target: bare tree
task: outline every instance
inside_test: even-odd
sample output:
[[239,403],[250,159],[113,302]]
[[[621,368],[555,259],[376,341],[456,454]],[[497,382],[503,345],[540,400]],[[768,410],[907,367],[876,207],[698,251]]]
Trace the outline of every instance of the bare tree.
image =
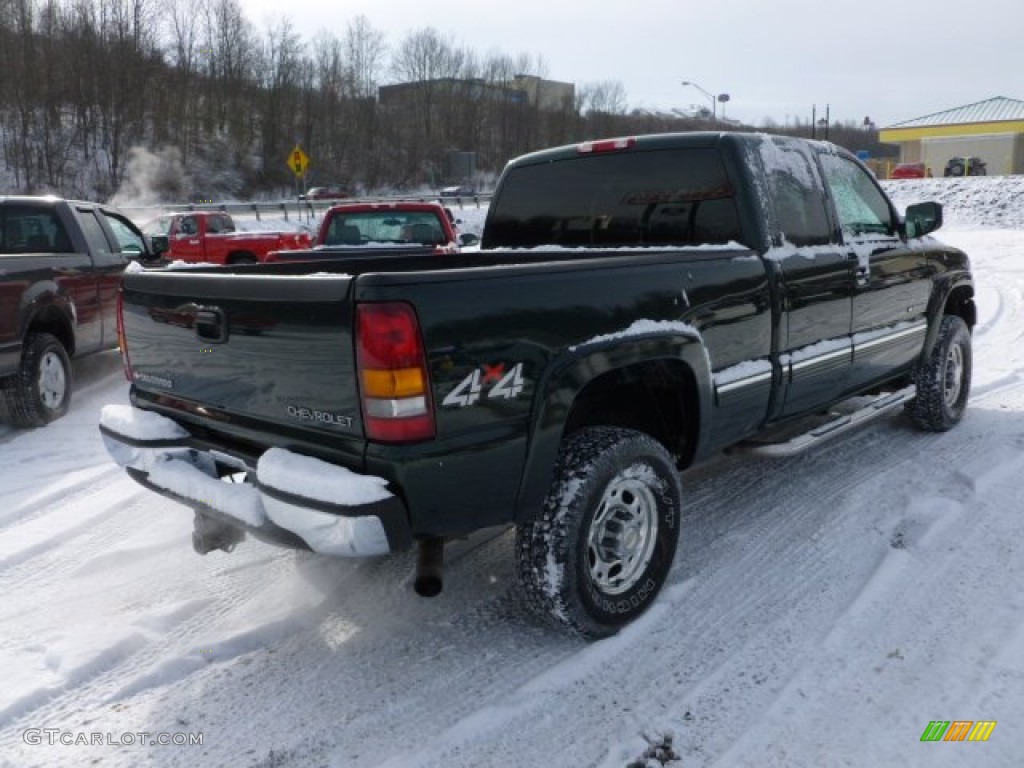
[[302,117],[300,91],[304,73],[304,58],[305,46],[287,18],[282,18],[266,35],[260,67],[265,106],[261,128],[261,147],[264,183],[284,184],[288,182],[285,160],[292,145],[301,136]]

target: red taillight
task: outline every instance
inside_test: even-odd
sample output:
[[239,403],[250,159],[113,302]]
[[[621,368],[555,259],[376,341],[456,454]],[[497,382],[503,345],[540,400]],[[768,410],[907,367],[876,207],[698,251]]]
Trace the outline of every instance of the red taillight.
[[393,302],[359,304],[356,309],[357,361],[365,429],[369,439],[385,442],[400,442],[434,438],[435,431],[425,353],[417,318],[410,304]]
[[577,145],[577,149],[578,153],[595,153],[608,152],[632,148],[636,143],[636,137],[624,137],[620,138],[588,142],[584,142]]
[[116,329],[118,344],[121,353],[125,376],[130,383],[133,379],[132,372],[128,351],[124,326],[124,297],[123,288],[119,288],[116,301]]

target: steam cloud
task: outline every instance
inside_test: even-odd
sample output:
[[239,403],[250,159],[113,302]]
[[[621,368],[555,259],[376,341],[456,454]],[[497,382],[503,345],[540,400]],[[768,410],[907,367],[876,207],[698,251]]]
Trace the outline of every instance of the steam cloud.
[[166,146],[154,152],[138,145],[129,151],[124,180],[117,191],[109,201],[112,205],[125,208],[150,206],[169,201],[181,199],[184,195],[187,188],[187,176],[180,152],[177,148]]

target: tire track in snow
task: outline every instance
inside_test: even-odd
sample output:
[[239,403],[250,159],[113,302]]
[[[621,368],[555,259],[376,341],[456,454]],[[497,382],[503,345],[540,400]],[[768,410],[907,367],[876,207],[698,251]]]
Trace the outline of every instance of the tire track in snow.
[[[109,609],[113,617],[124,614],[140,616],[123,630],[127,639],[115,642],[116,654],[101,648],[96,657],[104,662],[85,662],[86,673],[69,672],[70,677],[63,685],[31,691],[6,709],[22,719],[29,714],[56,722],[86,701],[98,706],[134,680],[148,673],[170,653],[196,654],[202,635],[212,633],[238,608],[259,597],[261,586],[272,583],[289,564],[275,566],[273,561],[254,571],[211,561],[188,570],[187,582],[197,585],[197,592],[210,592],[194,610],[180,610],[181,579],[156,577],[150,582],[134,585],[127,596],[128,604]],[[0,589],[45,595],[46,586],[60,586],[73,572],[75,580],[91,578],[97,591],[103,592],[104,579],[118,572],[118,556],[130,565],[146,555],[173,572],[183,555],[194,559],[185,537],[120,552],[107,551],[110,543],[124,541],[129,531],[144,526],[151,514],[189,514],[188,510],[170,501],[154,501],[150,494],[130,484],[124,497],[132,500],[126,507],[106,509],[81,527],[67,531],[22,553],[23,562],[0,576]],[[9,635],[0,646],[8,652],[29,646],[32,627],[19,624],[20,636]],[[165,619],[168,599],[172,606]],[[40,562],[42,555],[55,555]],[[172,676],[163,682],[175,683]],[[252,555],[265,557],[263,551]],[[153,509],[165,505],[168,510]],[[96,558],[96,550],[105,553]]]
[[[7,525],[30,520],[58,505],[72,503],[77,497],[95,494],[100,488],[116,478],[123,476],[123,470],[111,463],[85,468],[71,472],[56,472],[52,475],[58,481],[44,486],[36,480],[37,475],[33,474],[34,482],[38,494],[14,503],[8,496],[7,501],[11,505],[4,512],[0,512],[0,525]],[[75,480],[67,481],[68,474],[75,474]],[[50,478],[38,478],[44,480]]]
[[[132,623],[143,632],[132,634],[132,643],[117,643],[118,653],[109,655],[105,664],[89,664],[95,675],[76,675],[75,683],[34,691],[24,697],[11,708],[18,718],[59,722],[84,705],[98,708],[142,696],[156,689],[173,688],[187,684],[188,678],[219,666],[230,665],[237,657],[274,647],[296,632],[323,619],[324,606],[312,605],[277,618],[236,630],[230,628],[231,618],[249,603],[258,601],[266,585],[288,580],[294,569],[290,552],[270,550],[276,554],[272,560],[239,564],[225,563],[214,576],[226,576],[232,583],[229,587],[221,580],[214,591],[192,610],[172,621],[148,615]],[[394,557],[395,562],[387,564],[390,574],[373,574],[371,583],[377,585],[381,595],[393,594],[412,562]],[[449,561],[452,567],[475,557],[502,534],[492,532],[456,549]],[[382,605],[376,596],[364,606]],[[210,642],[199,642],[203,634],[217,639]],[[144,597],[159,603],[159,595]],[[405,600],[422,601],[405,593]],[[493,559],[485,555],[481,562],[488,563]]]
[[[740,462],[684,484],[692,499],[706,502],[706,512],[692,511],[682,529],[684,541],[672,583],[633,640],[607,655],[607,675],[595,674],[575,656],[565,663],[564,684],[549,696],[526,685],[530,696],[513,695],[514,707],[495,700],[482,727],[475,712],[432,740],[438,746],[415,759],[409,752],[394,758],[397,764],[436,766],[473,765],[473,755],[507,752],[524,765],[544,758],[516,740],[514,734],[530,731],[540,744],[551,744],[560,729],[566,754],[577,754],[581,764],[595,764],[607,755],[573,739],[572,729],[559,719],[546,726],[543,711],[552,705],[586,720],[588,734],[596,729],[615,733],[629,723],[636,734],[651,728],[651,720],[630,714],[637,702],[623,701],[620,711],[594,711],[589,701],[615,701],[615,689],[649,691],[644,711],[672,708],[673,702],[661,695],[663,678],[672,677],[671,692],[686,688],[705,732],[716,722],[733,720],[724,711],[733,708],[736,719],[753,718],[778,682],[775,623],[799,606],[811,636],[822,634],[845,613],[842,604],[856,601],[856,589],[846,585],[833,596],[819,597],[821,585],[828,582],[838,556],[847,549],[852,535],[876,554],[873,561],[850,564],[853,583],[866,583],[888,549],[888,537],[857,516],[850,497],[879,475],[899,477],[908,447],[932,436],[901,434],[898,427],[876,427],[887,440],[878,446],[879,435],[860,433],[828,451],[779,462]],[[677,752],[683,746],[693,755],[707,754],[710,747],[675,723]],[[716,542],[715,555],[704,558],[695,577],[681,580],[679,570],[710,542]],[[815,478],[822,474],[823,495],[791,487],[792,477]],[[852,472],[840,458],[871,449],[874,460]],[[766,463],[777,467],[766,485],[751,482],[751,478],[764,475]],[[655,665],[630,664],[635,657],[658,658]],[[778,559],[794,563],[795,572],[778,568]],[[750,659],[769,659],[763,668],[751,668]],[[785,511],[783,518],[765,510],[768,506]],[[588,683],[578,691],[571,681],[577,678]],[[718,496],[722,485],[734,490]],[[629,680],[615,676],[620,667]],[[809,542],[803,542],[809,528],[813,533]]]

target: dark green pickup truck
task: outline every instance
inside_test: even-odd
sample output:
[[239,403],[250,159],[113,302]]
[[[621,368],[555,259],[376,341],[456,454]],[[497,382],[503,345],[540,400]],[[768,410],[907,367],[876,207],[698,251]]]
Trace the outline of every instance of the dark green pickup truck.
[[[112,455],[138,482],[195,510],[197,552],[232,548],[247,530],[261,539],[332,555],[376,555],[419,546],[417,592],[438,592],[444,540],[491,526],[515,525],[518,576],[527,602],[541,614],[589,638],[610,635],[649,607],[673,565],[684,495],[677,472],[728,447],[784,456],[902,405],[923,429],[947,430],[964,414],[970,383],[974,291],[967,256],[928,237],[942,222],[941,206],[924,202],[899,215],[864,165],[832,144],[755,134],[693,133],[597,141],[535,153],[509,162],[489,208],[480,251],[168,271],[136,271],[125,276],[122,311],[132,406],[107,406],[100,427]],[[855,397],[856,405],[825,421],[819,415]]]

